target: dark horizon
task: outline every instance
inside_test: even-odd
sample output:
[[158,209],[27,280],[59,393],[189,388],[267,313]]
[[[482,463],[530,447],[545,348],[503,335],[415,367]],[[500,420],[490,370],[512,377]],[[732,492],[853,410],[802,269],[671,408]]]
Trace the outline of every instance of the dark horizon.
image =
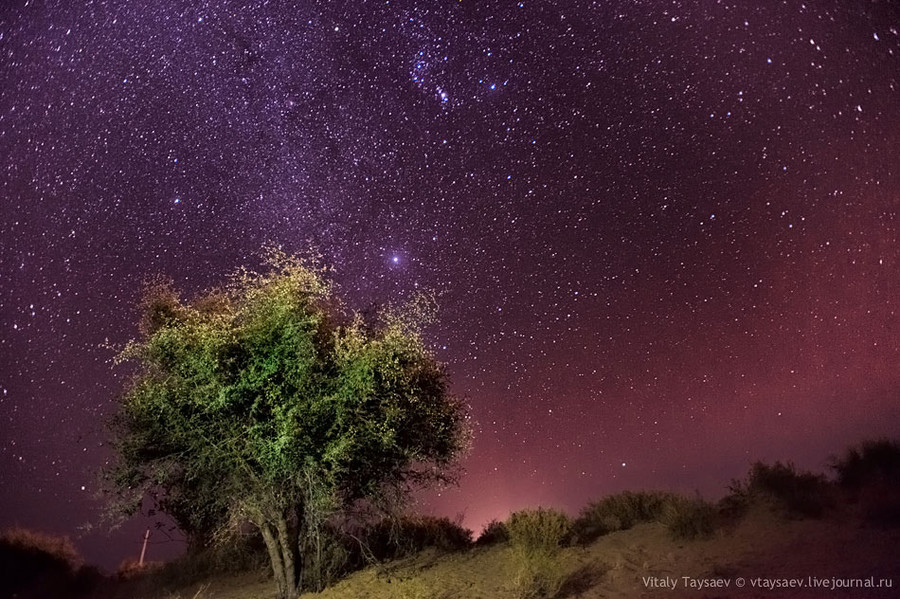
[[[551,505],[575,511],[590,499],[623,489],[666,488],[716,497],[754,461],[794,460],[798,467],[823,472],[827,456],[868,438],[900,437],[900,73],[900,11],[889,2],[796,4],[643,2],[313,2],[162,2],[149,6],[118,0],[83,5],[12,1],[0,11],[2,187],[0,241],[0,529],[15,525],[72,536],[87,559],[109,569],[139,551],[145,518],[108,537],[95,527],[101,510],[94,473],[108,458],[102,421],[110,415],[124,380],[104,342],[120,345],[136,334],[135,306],[143,278],[164,272],[188,295],[217,284],[239,266],[258,264],[260,247],[271,242],[295,252],[314,244],[336,269],[335,280],[351,307],[401,300],[421,288],[436,291],[441,312],[427,339],[450,372],[454,391],[471,402],[475,442],[459,487],[422,494],[422,511],[464,518],[471,529],[523,506]],[[177,549],[157,532],[149,559]]]

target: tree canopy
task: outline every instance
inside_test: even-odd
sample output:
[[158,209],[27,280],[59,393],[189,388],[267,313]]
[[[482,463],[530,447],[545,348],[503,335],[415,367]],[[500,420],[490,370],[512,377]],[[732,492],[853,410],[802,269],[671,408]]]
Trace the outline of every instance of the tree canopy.
[[229,522],[251,522],[265,539],[281,598],[298,595],[304,558],[298,548],[303,539],[330,514],[359,500],[376,501],[387,492],[448,478],[449,468],[465,447],[465,405],[449,392],[446,371],[422,341],[423,302],[384,311],[375,319],[344,309],[323,271],[315,262],[270,250],[263,273],[241,270],[226,284],[185,302],[169,282],[157,281],[147,286],[140,307],[140,334],[118,356],[137,367],[122,396],[113,424],[117,460],[108,475],[119,496],[134,505],[148,492],[156,493],[161,507],[185,528],[208,532]]

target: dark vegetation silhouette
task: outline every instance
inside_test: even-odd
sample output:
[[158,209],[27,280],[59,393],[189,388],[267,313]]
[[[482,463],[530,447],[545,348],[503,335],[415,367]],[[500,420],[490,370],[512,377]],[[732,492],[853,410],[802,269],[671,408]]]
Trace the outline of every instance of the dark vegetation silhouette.
[[173,590],[194,584],[215,576],[264,571],[268,565],[266,549],[260,535],[251,533],[232,537],[231,542],[224,544],[215,544],[202,548],[191,547],[183,557],[167,562],[146,562],[142,565],[132,558],[127,558],[120,563],[113,576],[117,581],[128,581],[148,578],[152,579],[152,584],[143,586]]
[[753,463],[746,479],[732,482],[729,488],[730,494],[721,502],[725,511],[733,515],[741,515],[754,505],[764,504],[790,518],[820,518],[836,504],[835,487],[824,475],[798,471],[792,463],[776,462],[770,465],[760,462]]
[[867,486],[900,486],[900,443],[887,439],[881,439],[864,442],[858,446],[854,446],[846,449],[843,455],[831,458],[830,467],[836,474],[837,483],[843,488],[852,492],[858,491]]
[[476,546],[488,546],[509,541],[509,532],[505,522],[494,519],[486,525],[475,542]]
[[99,584],[103,577],[97,568],[85,565],[71,541],[68,537],[56,536],[20,528],[6,530],[0,537],[0,597],[16,597],[21,599],[59,597],[77,597],[88,596]]
[[381,561],[402,558],[419,552],[427,548],[432,548],[446,552],[465,550],[473,546],[472,531],[463,528],[460,522],[444,517],[406,515],[396,519],[388,518],[375,523],[365,533],[365,544],[372,558]]
[[837,484],[846,495],[849,501],[857,505],[867,521],[877,525],[896,527],[900,525],[900,443],[886,438],[864,442],[858,446],[848,448],[841,456],[832,457],[830,466],[836,475]]
[[[558,510],[543,508],[518,511],[504,521],[491,521],[473,543],[471,532],[451,519],[398,513],[383,517],[349,512],[321,527],[319,571],[303,581],[310,589],[325,580],[329,585],[366,566],[375,565],[384,576],[393,576],[391,563],[401,563],[426,549],[437,553],[428,563],[432,565],[443,555],[472,551],[506,550],[509,569],[498,569],[498,576],[510,576],[505,588],[519,598],[573,597],[585,592],[604,577],[603,563],[570,569],[563,553],[567,547],[584,547],[606,536],[649,522],[664,526],[678,543],[726,533],[749,514],[762,510],[779,519],[840,522],[854,526],[889,528],[900,525],[900,443],[877,439],[850,448],[830,461],[832,477],[801,471],[789,463],[753,463],[745,478],[731,482],[728,495],[714,505],[699,498],[658,491],[622,492],[588,503],[574,520]],[[85,567],[68,539],[21,530],[8,531],[0,537],[0,597],[41,598],[185,596],[179,590],[216,577],[241,572],[261,572],[269,565],[266,547],[259,533],[247,528],[229,543],[191,549],[185,556],[170,563],[141,568],[123,563],[115,584],[93,568]]]
[[635,492],[625,491],[591,503],[583,509],[574,524],[575,537],[582,543],[589,543],[601,536],[613,532],[629,529],[638,524],[658,521],[666,526],[675,539],[688,539],[709,536],[716,527],[717,511],[713,506],[699,498],[688,498],[671,492]]

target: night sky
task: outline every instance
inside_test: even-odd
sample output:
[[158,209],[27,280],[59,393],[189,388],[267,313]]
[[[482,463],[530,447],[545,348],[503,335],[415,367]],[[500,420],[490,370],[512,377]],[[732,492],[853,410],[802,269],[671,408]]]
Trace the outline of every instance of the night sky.
[[[463,514],[470,529],[523,506],[552,505],[575,511],[589,499],[626,488],[671,488],[715,498],[756,459],[792,459],[801,467],[823,470],[827,455],[863,438],[900,434],[900,7],[891,1],[449,1],[30,1],[12,0],[0,9],[0,454],[0,528],[16,524],[73,536],[87,558],[110,567],[139,551],[143,520],[109,536],[99,530],[96,472],[108,458],[103,427],[127,373],[113,367],[104,340],[120,345],[137,333],[135,304],[143,277],[167,273],[189,294],[216,284],[238,266],[259,264],[259,249],[269,241],[293,252],[315,244],[334,266],[340,290],[354,307],[401,300],[420,288],[435,290],[442,310],[427,339],[450,372],[455,392],[469,399],[476,434],[460,487],[423,495],[421,509],[440,515]],[[157,531],[148,558],[180,548]]]

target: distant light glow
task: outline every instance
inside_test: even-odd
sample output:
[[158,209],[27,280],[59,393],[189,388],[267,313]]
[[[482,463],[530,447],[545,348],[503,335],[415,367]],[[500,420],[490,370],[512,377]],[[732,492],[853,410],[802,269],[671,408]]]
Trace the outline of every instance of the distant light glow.
[[[471,403],[475,435],[460,487],[423,501],[425,509],[450,516],[466,509],[468,527],[538,503],[575,509],[623,484],[652,489],[676,484],[714,497],[754,459],[782,455],[812,469],[844,439],[897,435],[900,380],[900,249],[897,210],[900,147],[896,25],[885,21],[884,2],[858,2],[849,18],[836,18],[832,3],[728,3],[727,20],[715,2],[692,3],[690,13],[637,1],[604,19],[590,0],[574,0],[558,11],[516,0],[487,24],[477,1],[421,3],[418,8],[345,0],[305,4],[301,13],[280,2],[205,0],[192,11],[161,11],[155,3],[103,0],[104,20],[88,2],[9,2],[0,28],[8,69],[2,128],[6,157],[2,257],[9,273],[0,287],[0,367],[9,374],[0,398],[0,471],[13,499],[3,499],[0,528],[42,512],[47,529],[76,534],[73,523],[95,520],[98,507],[87,492],[73,494],[106,457],[96,423],[112,411],[123,371],[107,368],[103,339],[117,346],[138,332],[134,306],[143,279],[164,274],[187,294],[225,282],[238,266],[256,267],[263,244],[319,250],[349,308],[404,301],[421,289],[433,293],[440,309],[423,339],[447,365],[453,391]],[[84,536],[88,557],[114,569],[138,538]]]

